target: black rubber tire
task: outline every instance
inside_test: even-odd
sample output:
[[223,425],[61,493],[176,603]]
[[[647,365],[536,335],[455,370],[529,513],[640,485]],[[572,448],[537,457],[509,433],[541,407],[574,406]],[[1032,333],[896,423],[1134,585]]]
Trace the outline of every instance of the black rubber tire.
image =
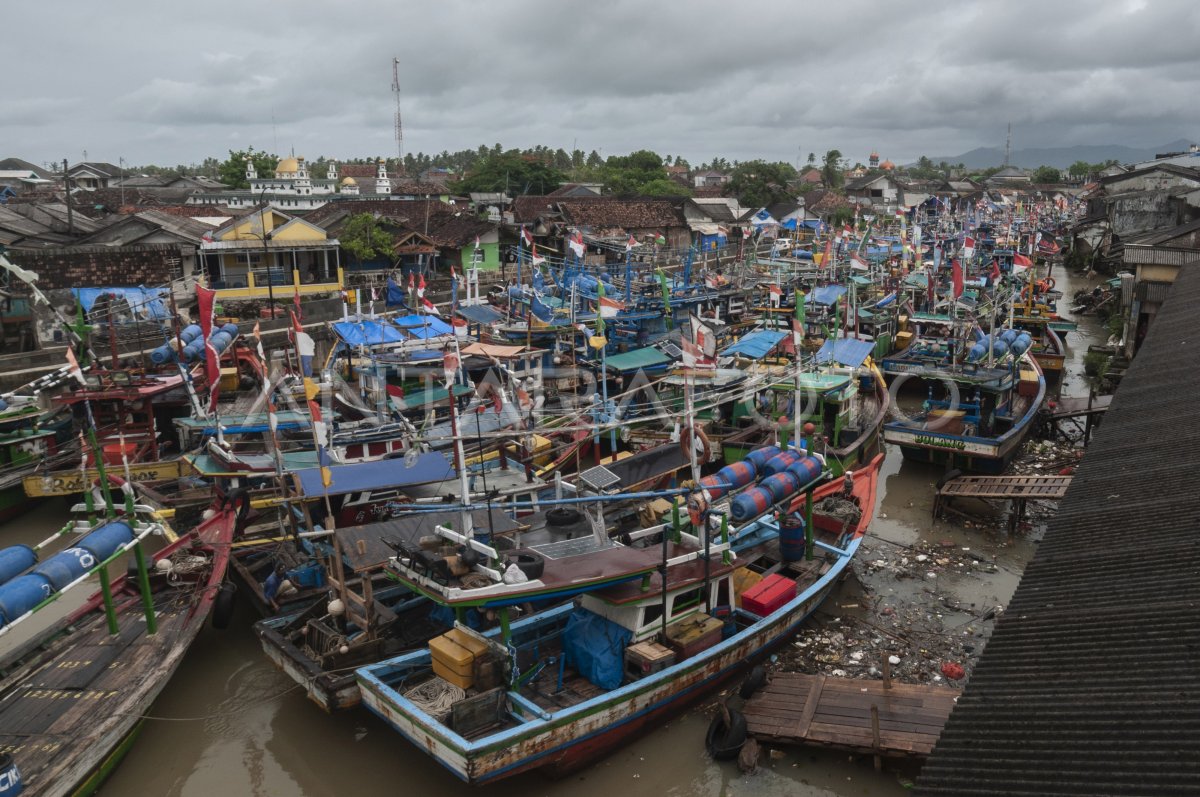
[[946,472],[936,484],[936,489],[940,489],[953,480],[963,476],[962,470],[955,468]]
[[764,667],[760,665],[756,665],[751,670],[742,684],[739,690],[739,696],[744,700],[750,698],[767,683],[767,675]]
[[236,589],[235,585],[230,582],[225,582],[221,586],[215,599],[212,611],[212,626],[220,631],[228,628],[234,611],[234,596]]
[[582,517],[580,511],[569,507],[554,507],[546,512],[546,523],[551,526],[566,526],[578,522]]
[[525,574],[528,579],[533,580],[540,578],[544,570],[545,560],[538,554],[530,552],[523,552],[521,553],[511,554],[507,557],[506,566],[514,564]]
[[730,721],[727,727],[722,711],[719,710],[711,722],[706,733],[705,746],[708,753],[716,760],[733,760],[737,757],[747,737],[747,727],[744,715],[735,709],[729,708]]

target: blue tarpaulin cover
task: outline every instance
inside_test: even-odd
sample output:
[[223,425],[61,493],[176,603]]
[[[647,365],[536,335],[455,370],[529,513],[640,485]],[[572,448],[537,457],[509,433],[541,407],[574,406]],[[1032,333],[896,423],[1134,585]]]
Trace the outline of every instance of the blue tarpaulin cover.
[[427,337],[452,333],[452,328],[449,323],[436,316],[428,315],[418,315],[414,314],[395,318],[393,323],[405,331],[423,339]]
[[502,320],[503,316],[489,305],[460,305],[457,309],[457,314],[468,321],[483,324],[493,324]]
[[304,469],[296,473],[304,496],[336,495],[354,492],[424,484],[452,479],[456,473],[445,454],[434,452],[427,452],[419,455],[413,467],[406,467],[404,458],[388,459],[334,466],[330,468],[332,475],[331,485],[327,490],[323,485],[319,468]]
[[847,290],[845,286],[839,285],[827,285],[816,288],[808,295],[807,302],[828,305],[833,305],[845,294]]
[[722,355],[732,355],[736,354],[754,359],[760,359],[773,349],[788,333],[783,331],[773,330],[758,330],[749,333],[733,344],[724,349]]
[[624,651],[632,638],[632,632],[596,614],[584,609],[577,609],[568,619],[562,635],[562,642],[567,661],[590,682],[602,689],[617,689],[623,681]]
[[132,312],[145,319],[164,319],[169,316],[162,300],[166,289],[139,287],[74,288],[72,290],[82,306],[85,312],[90,312],[98,299],[103,296],[116,296],[124,299]]
[[337,322],[332,325],[335,332],[344,342],[351,346],[366,345],[375,345],[402,342],[405,338],[401,331],[379,321],[365,319],[360,321],[349,321]]
[[826,340],[816,356],[816,363],[824,363],[833,360],[845,366],[856,367],[862,365],[866,358],[871,355],[874,349],[874,341],[847,339]]
[[393,280],[389,278],[387,284],[385,303],[386,307],[403,306],[407,305],[407,291]]

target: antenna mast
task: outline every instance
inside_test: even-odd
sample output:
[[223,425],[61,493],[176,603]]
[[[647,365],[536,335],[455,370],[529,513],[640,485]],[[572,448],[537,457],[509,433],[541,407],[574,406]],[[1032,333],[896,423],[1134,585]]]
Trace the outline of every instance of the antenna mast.
[[402,121],[400,101],[400,87],[398,75],[398,58],[393,56],[393,72],[391,89],[395,100],[395,113],[394,118],[395,136],[397,144],[399,161],[398,170],[402,175],[404,171],[404,150]]
[[[1006,143],[1005,151],[1004,166],[1007,167],[1010,165],[1011,141],[1011,122],[1008,123]],[[397,109],[397,125],[399,118],[399,112]]]

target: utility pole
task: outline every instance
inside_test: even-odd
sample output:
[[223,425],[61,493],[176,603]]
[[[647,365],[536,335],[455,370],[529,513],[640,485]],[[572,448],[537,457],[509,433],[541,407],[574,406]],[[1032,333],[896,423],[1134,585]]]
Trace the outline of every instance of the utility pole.
[[73,225],[73,214],[71,198],[70,181],[68,170],[68,160],[63,158],[63,169],[65,193],[67,210],[68,230],[68,234],[73,235],[74,230]]
[[394,124],[399,162],[398,169],[403,176],[404,172],[404,148],[400,96],[400,86],[398,76],[398,58],[393,56],[392,65],[393,76],[391,88],[395,101]]
[[1010,165],[1011,144],[1011,121],[1008,125],[1005,150],[1004,166],[1007,167]]

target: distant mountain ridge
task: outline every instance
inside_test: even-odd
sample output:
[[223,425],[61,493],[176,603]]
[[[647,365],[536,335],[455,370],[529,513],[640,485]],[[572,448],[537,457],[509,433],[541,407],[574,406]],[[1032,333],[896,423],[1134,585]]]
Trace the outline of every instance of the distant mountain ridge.
[[[1012,152],[1009,160],[1011,165],[1028,169],[1044,165],[1064,169],[1081,160],[1090,163],[1097,163],[1114,159],[1123,164],[1142,162],[1153,159],[1156,154],[1186,151],[1195,143],[1184,138],[1151,148],[1138,148],[1112,144],[1106,145],[1078,145],[1067,147],[1017,149]],[[950,156],[929,156],[934,163],[945,161],[952,164],[963,163],[967,169],[980,169],[1004,165],[1004,151],[1002,147],[979,147],[958,155]]]

